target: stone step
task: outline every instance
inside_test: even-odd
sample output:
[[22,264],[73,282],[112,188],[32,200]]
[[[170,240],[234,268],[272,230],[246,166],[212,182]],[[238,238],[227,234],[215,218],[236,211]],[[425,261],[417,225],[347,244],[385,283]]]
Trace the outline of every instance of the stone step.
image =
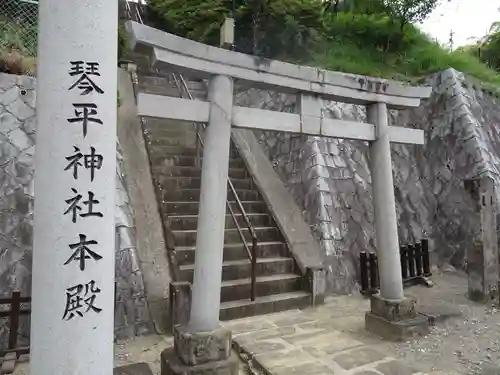
[[221,303],[220,316],[220,320],[223,321],[246,317],[272,313],[299,308],[305,308],[311,305],[311,294],[303,291],[296,291],[294,292],[259,297],[253,302],[248,298],[240,300],[225,302]]
[[165,77],[153,76],[146,76],[142,75],[139,78],[138,92],[148,94],[162,95],[176,97],[180,97],[180,93],[173,83],[169,79]]
[[168,74],[163,76],[158,75],[152,76],[154,75],[142,75],[138,77],[139,85],[146,86],[146,85],[157,86],[169,86],[173,85],[169,75]]
[[[182,156],[195,156],[199,155],[201,158],[203,155],[203,148],[199,143],[197,149],[196,144],[194,137],[192,138],[193,144],[190,146],[160,145],[153,145],[155,152],[161,155]],[[233,146],[230,149],[230,158],[240,158],[237,151]],[[149,144],[149,137],[153,138],[155,135],[148,136],[147,137]]]
[[153,85],[141,83],[139,85],[138,91],[141,93],[146,94],[150,94],[163,96],[174,97],[180,97],[180,93],[178,89],[174,86],[170,84],[165,86],[157,85]]
[[[161,87],[170,86],[175,87],[175,81],[171,75],[167,74],[163,74],[159,75],[143,75],[139,77],[139,84],[145,86],[157,86]],[[193,90],[206,91],[206,88],[203,82],[184,79],[189,90]]]
[[[258,277],[263,276],[269,276],[279,274],[291,274],[295,272],[295,264],[293,258],[278,257],[274,258],[258,258],[256,266],[256,274]],[[224,261],[222,271],[222,281],[227,281],[251,277],[251,262],[247,257],[246,259],[230,261]],[[179,267],[179,277],[180,281],[187,281],[193,283],[194,264],[187,264]]]
[[[255,188],[247,189],[237,188],[233,186],[235,190],[235,194],[232,189],[228,186],[228,189],[227,200],[232,201],[237,201],[236,197],[241,201],[260,200],[262,199],[259,191]],[[235,195],[236,192],[236,196]]]
[[[180,189],[201,189],[201,177],[181,177],[159,176],[158,180],[159,183],[165,191],[170,191]],[[233,186],[237,190],[253,190],[257,191],[253,186],[253,180],[247,178],[243,179],[231,178],[230,180]]]
[[[151,94],[165,96],[177,97],[181,97],[181,92],[174,84],[160,85],[156,85],[148,83],[143,83],[139,82],[139,92],[146,94]],[[190,89],[189,91],[193,98],[193,99],[207,101],[207,93],[205,89]],[[184,90],[182,92],[182,97],[185,99],[189,99],[189,98]]]
[[[196,242],[197,229],[193,230],[173,230],[172,233],[174,237],[176,246],[194,246]],[[255,227],[254,230],[255,230],[258,241],[282,241],[281,234],[277,227]],[[242,242],[239,231],[236,229],[225,229],[224,242],[225,244],[234,243],[240,243]],[[241,231],[246,241],[251,241],[252,239],[248,229],[241,227]]]
[[175,136],[163,137],[159,137],[154,135],[148,138],[150,154],[163,154],[164,148],[169,146],[192,147],[196,147],[196,140],[194,131],[191,135],[191,133],[187,131],[183,135]]
[[201,157],[203,151],[200,146],[197,152],[196,148],[196,144],[195,139],[190,137],[182,138],[173,139],[170,143],[172,144],[165,144],[151,143],[148,139],[148,143],[149,154],[151,158],[161,161],[161,157],[164,156],[188,155],[195,156],[199,153]]
[[[176,177],[201,177],[201,168],[197,167],[183,166],[177,166],[170,164],[168,159],[166,159],[162,164],[158,164],[152,167],[152,171],[155,176],[158,175]],[[228,168],[228,174],[230,178],[243,179],[247,177],[246,169],[242,168]]]
[[[198,215],[170,215],[168,218],[169,226],[171,230],[187,230],[196,229],[198,224]],[[275,226],[275,224],[271,217],[266,213],[249,213],[247,216],[252,226],[264,227],[265,226]],[[234,217],[230,214],[226,214],[225,223],[225,228],[235,228],[235,218],[240,228],[246,228],[247,226],[244,216],[240,213],[235,212]]]
[[[278,274],[280,275],[264,276],[256,277],[256,293],[257,297],[261,297],[283,293],[288,293],[301,290],[301,276],[296,274]],[[239,300],[250,299],[251,285],[251,278],[243,278],[241,279],[231,280],[222,282],[221,291],[221,302],[234,301]]]
[[[164,85],[156,85],[145,83],[139,83],[138,91],[141,93],[158,95],[172,97],[181,97],[181,93],[178,89],[174,84]],[[207,92],[204,90],[198,90],[191,89],[190,93],[194,99],[203,101],[207,100]],[[185,91],[183,91],[182,94],[184,99],[189,99]]]
[[[177,120],[161,118],[149,117],[143,117],[144,128],[147,134],[155,134],[163,132],[167,129],[172,130],[179,130],[186,129],[190,131],[195,131],[197,125],[192,122]],[[199,129],[202,130],[203,125],[199,123]]]
[[[148,144],[154,147],[163,146],[175,146],[174,142],[179,142],[179,139],[184,140],[184,144],[186,144],[186,147],[196,147],[196,145],[198,138],[196,131],[189,126],[185,126],[187,127],[167,128],[160,130],[154,130],[146,133],[146,137]],[[203,138],[203,134],[199,134]],[[200,148],[202,150],[201,145]]]
[[[168,215],[197,215],[199,207],[199,201],[181,201],[177,202],[166,202],[161,205],[162,207]],[[264,201],[260,200],[255,201],[241,201],[243,207],[247,213],[267,213],[267,206]],[[230,201],[229,202],[232,206],[234,212],[238,212],[238,206],[236,201]],[[230,213],[228,209],[226,209],[226,213]]]
[[[197,157],[194,155],[162,155],[155,159],[151,158],[151,162],[154,163],[158,160],[160,162],[167,160],[172,163],[170,165],[193,167],[197,167]],[[245,162],[240,158],[230,158],[229,161],[229,168],[245,168]],[[203,163],[202,156],[199,160],[201,167]]]
[[[257,258],[276,257],[287,257],[289,253],[286,244],[280,241],[270,241],[266,242],[258,242],[257,247]],[[223,254],[223,260],[225,261],[242,260],[249,259],[243,243],[233,243],[224,245]],[[176,259],[177,259],[179,265],[194,264],[195,256],[195,246],[183,247],[180,246],[175,248]],[[247,245],[251,251],[252,242],[250,240]]]
[[[200,198],[200,188],[180,188],[173,190],[162,190],[162,200],[166,202],[189,201],[198,201]],[[260,194],[257,190],[245,189],[236,189],[236,193],[238,197],[241,201],[245,201],[260,200]],[[232,191],[228,188],[227,196],[228,200],[235,200]]]
[[[171,155],[176,156],[180,155],[185,156],[196,156],[198,151],[200,158],[203,154],[203,147],[199,146],[197,151],[196,144],[196,140],[192,137],[186,137],[185,143],[192,142],[192,144],[181,145],[159,144],[149,144],[149,150],[161,155]],[[235,158],[239,157],[237,150],[234,148],[230,148],[230,158]]]

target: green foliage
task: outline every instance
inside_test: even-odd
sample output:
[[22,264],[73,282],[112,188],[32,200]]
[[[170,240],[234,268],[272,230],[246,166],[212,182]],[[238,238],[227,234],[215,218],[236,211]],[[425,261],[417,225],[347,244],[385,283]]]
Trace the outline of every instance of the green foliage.
[[30,25],[26,23],[19,23],[0,18],[0,52],[5,52],[16,51],[25,56],[32,56],[36,55],[37,37],[37,25]]
[[425,20],[436,7],[438,4],[439,0],[383,0],[387,8],[388,14],[392,19],[399,21],[400,29],[403,30],[404,26],[410,23],[417,23]]
[[[411,24],[406,27],[400,44],[385,50],[384,45],[386,38],[390,38],[394,26],[389,20],[376,19],[368,15],[351,16],[335,28],[331,28],[334,35],[317,47],[310,58],[302,60],[302,62],[332,70],[389,78],[406,81],[414,81],[425,75],[452,67],[486,82],[500,84],[500,77],[473,56],[462,51],[447,52],[438,44],[430,40]],[[349,15],[340,15],[339,20]]]
[[[413,24],[426,18],[439,2],[447,0],[236,0],[235,44],[238,51],[312,65],[334,70],[410,81],[427,74],[451,67],[472,75],[484,81],[500,84],[500,79],[495,73],[482,64],[468,51],[448,52],[422,34]],[[213,45],[218,45],[220,28],[225,17],[232,16],[232,0],[149,0],[150,12],[156,27],[172,33]],[[486,60],[500,62],[495,54],[488,55],[482,46],[481,53]],[[500,33],[496,42],[500,48]]]
[[496,22],[491,25],[489,33],[480,40],[473,44],[465,46],[460,48],[461,51],[477,58],[496,71],[500,71],[500,22]]
[[319,38],[323,29],[323,3],[318,0],[279,0],[269,1],[255,0],[239,6],[237,10],[236,27],[236,45],[240,51],[268,57],[278,57],[286,55],[295,56],[299,53],[306,53],[311,44]]
[[230,15],[231,11],[231,1],[225,0],[150,0],[148,2],[150,18],[155,26],[168,32],[206,43],[214,45],[218,44],[220,27],[225,17]]
[[[339,0],[339,11],[344,12],[349,12],[359,14],[366,14],[370,15],[377,14],[388,14],[388,9],[386,5],[383,0]],[[336,0],[333,1],[336,2]]]
[[[272,57],[278,56],[291,50],[303,50],[308,45],[309,41],[314,40],[322,26],[322,20],[323,4],[321,0],[253,0],[249,1],[237,0],[235,8],[236,14],[236,44],[240,51]],[[155,26],[168,32],[213,45],[218,45],[220,36],[220,29],[225,17],[231,16],[232,10],[232,0],[150,0],[148,4],[150,9],[150,17]]]
[[398,43],[391,44],[392,37],[398,33],[398,28],[387,16],[383,18],[380,14],[373,15],[367,14],[341,13],[326,19],[325,26],[325,35],[331,40],[338,42],[348,42],[357,46],[384,51],[398,50],[404,50],[411,41],[412,34],[409,32],[405,39],[401,38]]
[[122,59],[128,50],[128,45],[127,34],[124,25],[120,22],[118,29],[118,60]]
[[498,71],[500,70],[500,22],[494,22],[491,27],[489,34],[485,37],[484,41],[477,46],[477,52],[481,60],[487,64],[494,69]]

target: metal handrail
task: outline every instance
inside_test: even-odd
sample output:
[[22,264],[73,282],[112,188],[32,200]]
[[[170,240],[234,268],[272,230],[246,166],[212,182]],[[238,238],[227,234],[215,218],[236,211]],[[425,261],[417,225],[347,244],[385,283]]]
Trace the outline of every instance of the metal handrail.
[[[247,213],[243,206],[241,201],[238,196],[229,176],[227,177],[228,184],[247,227],[252,238],[252,247],[250,250],[242,230],[236,218],[235,214],[227,197],[226,202],[228,209],[245,248],[248,257],[251,263],[251,301],[255,301],[257,292],[256,289],[256,274],[257,258],[258,238],[255,230],[251,223]],[[194,100],[194,98],[190,91],[188,86],[182,74],[171,73],[175,85],[182,98],[184,91],[190,100]],[[202,137],[200,133],[200,123],[193,123],[196,131],[196,162],[197,166],[200,166],[200,145],[202,150],[204,146]],[[127,0],[124,0],[128,17],[129,19],[134,20],[132,10]],[[142,15],[141,17],[138,7],[135,7],[136,20],[143,25]],[[207,126],[203,123],[201,123],[203,131]]]
[[[252,238],[252,249],[250,250],[228,199],[226,201],[228,208],[245,248],[250,261],[251,261],[251,300],[255,302],[256,296],[256,276],[257,254],[258,240],[257,235],[239,198],[233,184],[228,175],[228,184],[247,227]],[[190,100],[194,100],[194,99],[183,76],[179,74],[178,79],[175,73],[171,73],[175,84],[182,97],[183,87]],[[199,129],[199,123],[193,123],[196,129],[197,143],[197,149],[196,151],[198,163],[200,158],[199,153],[198,142],[203,150],[204,144]],[[202,128],[205,129],[207,125],[201,123]]]

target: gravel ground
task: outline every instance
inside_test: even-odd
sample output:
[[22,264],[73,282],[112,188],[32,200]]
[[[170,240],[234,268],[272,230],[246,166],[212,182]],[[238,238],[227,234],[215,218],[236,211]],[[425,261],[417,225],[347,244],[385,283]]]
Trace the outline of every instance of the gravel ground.
[[328,297],[324,306],[316,308],[313,313],[323,317],[327,314],[332,320],[332,328],[348,332],[358,340],[371,345],[376,345],[379,350],[384,350],[414,366],[423,372],[434,375],[500,375],[500,306],[487,306],[471,302],[467,298],[467,276],[459,272],[449,272],[443,273],[433,270],[434,274],[432,280],[435,285],[431,288],[416,286],[405,289],[405,294],[416,297],[419,305],[452,307],[462,312],[460,317],[451,318],[432,327],[429,334],[416,340],[403,343],[392,343],[381,339],[364,330],[364,313],[369,310],[369,300],[358,295]]
[[439,274],[433,277],[436,287],[428,289],[421,287],[409,288],[408,292],[416,297],[420,304],[435,305],[441,304],[457,306],[462,312],[462,318],[453,318],[432,328],[430,334],[420,339],[397,345],[394,348],[399,355],[409,362],[428,364],[428,371],[442,370],[455,372],[459,374],[476,375],[500,375],[500,306],[487,306],[471,302],[466,296],[467,288],[467,279],[465,275],[456,272],[452,273]]

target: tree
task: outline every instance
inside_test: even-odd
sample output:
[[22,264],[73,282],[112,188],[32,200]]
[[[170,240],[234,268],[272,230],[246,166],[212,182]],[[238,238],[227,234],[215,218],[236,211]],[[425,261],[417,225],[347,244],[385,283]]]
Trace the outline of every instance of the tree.
[[478,43],[477,48],[477,52],[480,59],[493,69],[500,71],[500,22],[494,22],[491,26],[488,34]]
[[[286,53],[305,53],[307,44],[314,36],[316,31],[322,28],[323,0],[235,0],[236,15],[235,26],[235,44],[238,51],[268,57],[276,57]],[[165,31],[202,42],[218,46],[220,27],[225,17],[232,15],[232,0],[148,0],[149,12],[154,26]]]
[[400,31],[403,35],[404,27],[408,24],[421,22],[429,16],[439,3],[439,0],[384,0],[386,6],[390,17],[399,22]]

